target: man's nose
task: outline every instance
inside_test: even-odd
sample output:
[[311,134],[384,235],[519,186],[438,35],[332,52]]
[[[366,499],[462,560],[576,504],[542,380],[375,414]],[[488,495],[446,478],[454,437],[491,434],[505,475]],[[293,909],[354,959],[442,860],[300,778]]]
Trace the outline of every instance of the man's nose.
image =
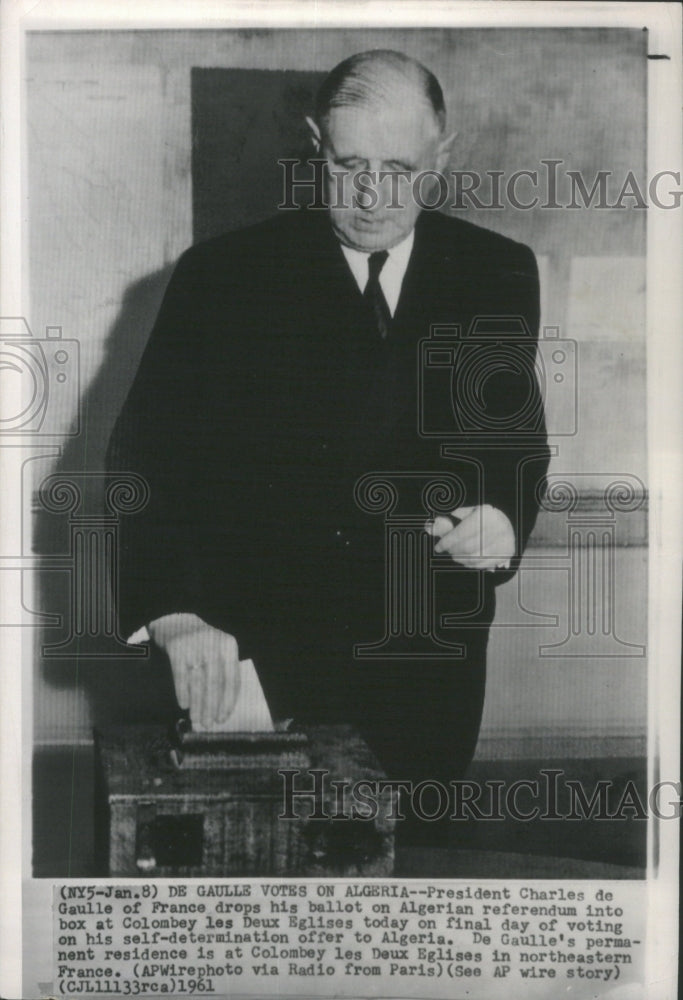
[[390,191],[390,181],[384,176],[381,161],[376,164],[371,164],[358,175],[359,186],[358,205],[364,211],[371,213],[384,209],[389,202],[391,196]]

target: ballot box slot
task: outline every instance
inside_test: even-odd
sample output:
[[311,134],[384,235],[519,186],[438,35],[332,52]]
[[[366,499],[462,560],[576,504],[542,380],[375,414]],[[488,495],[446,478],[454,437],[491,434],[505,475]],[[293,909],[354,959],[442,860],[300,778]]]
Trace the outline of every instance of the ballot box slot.
[[191,729],[187,720],[182,717],[175,726],[170,753],[170,761],[177,769],[210,771],[215,770],[226,771],[262,769],[276,771],[281,768],[307,768],[310,764],[307,747],[309,741],[305,733],[281,731],[271,732],[197,732]]

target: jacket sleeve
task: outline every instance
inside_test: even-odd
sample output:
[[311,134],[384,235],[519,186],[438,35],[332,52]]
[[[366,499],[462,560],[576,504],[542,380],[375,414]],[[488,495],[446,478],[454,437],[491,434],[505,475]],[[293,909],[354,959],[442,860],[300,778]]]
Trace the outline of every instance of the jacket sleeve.
[[192,250],[181,257],[171,279],[129,395],[114,428],[107,453],[107,467],[110,472],[134,472],[143,477],[149,488],[149,500],[143,511],[122,519],[118,557],[113,582],[121,635],[126,637],[156,618],[171,612],[202,612],[202,586],[196,558],[196,512],[193,485],[197,482],[196,435],[202,431],[196,424],[197,400],[201,399],[203,360],[202,325],[197,309],[201,299],[201,269]]
[[[482,361],[471,366],[471,383],[466,390],[471,401],[480,391],[485,399],[488,420],[474,431],[482,440],[479,456],[483,480],[482,501],[500,509],[507,515],[515,531],[516,551],[511,571],[516,570],[535,523],[544,491],[549,455],[542,391],[540,381],[544,376],[538,353],[540,303],[538,271],[534,255],[528,247],[517,245],[517,251],[507,276],[508,288],[504,300],[506,316],[482,317],[484,324],[488,321],[494,330],[500,322],[499,332],[487,347],[486,325],[482,336],[475,334],[474,339]],[[500,581],[507,575],[501,572]]]

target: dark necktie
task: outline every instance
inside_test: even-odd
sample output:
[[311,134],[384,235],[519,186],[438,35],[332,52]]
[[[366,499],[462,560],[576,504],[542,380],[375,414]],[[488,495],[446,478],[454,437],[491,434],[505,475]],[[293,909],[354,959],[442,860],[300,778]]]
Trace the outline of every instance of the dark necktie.
[[388,257],[388,251],[384,250],[369,254],[368,262],[368,279],[363,293],[363,297],[370,307],[374,316],[377,331],[382,339],[386,339],[390,328],[391,320],[391,314],[380,284],[379,277],[382,269]]

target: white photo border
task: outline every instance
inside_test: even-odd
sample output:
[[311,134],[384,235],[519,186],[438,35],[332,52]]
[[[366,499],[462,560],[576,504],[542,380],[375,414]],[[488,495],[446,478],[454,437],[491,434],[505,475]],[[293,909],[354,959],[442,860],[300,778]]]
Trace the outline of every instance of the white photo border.
[[[64,0],[10,2],[1,9],[2,106],[0,231],[1,245],[0,303],[3,315],[23,315],[26,311],[29,267],[26,226],[24,60],[26,32],[39,30],[282,27],[615,27],[648,29],[650,53],[669,56],[648,61],[648,177],[661,170],[681,170],[681,7],[676,3],[491,2],[484,5],[452,2],[326,2],[195,2],[191,6],[181,0],[90,3]],[[683,345],[681,212],[649,207],[647,233],[648,450],[650,479],[649,576],[649,658],[648,781],[679,779],[680,640],[683,458],[681,450]],[[31,637],[25,629],[5,628],[0,635],[3,668],[0,674],[0,782],[2,823],[0,830],[0,996],[22,996],[22,880],[30,878],[31,782],[30,748],[32,732]],[[649,998],[676,996],[678,900],[678,823],[658,823],[648,846],[647,978]],[[5,526],[15,521],[6,505],[15,493],[4,491],[0,539],[6,542]]]

